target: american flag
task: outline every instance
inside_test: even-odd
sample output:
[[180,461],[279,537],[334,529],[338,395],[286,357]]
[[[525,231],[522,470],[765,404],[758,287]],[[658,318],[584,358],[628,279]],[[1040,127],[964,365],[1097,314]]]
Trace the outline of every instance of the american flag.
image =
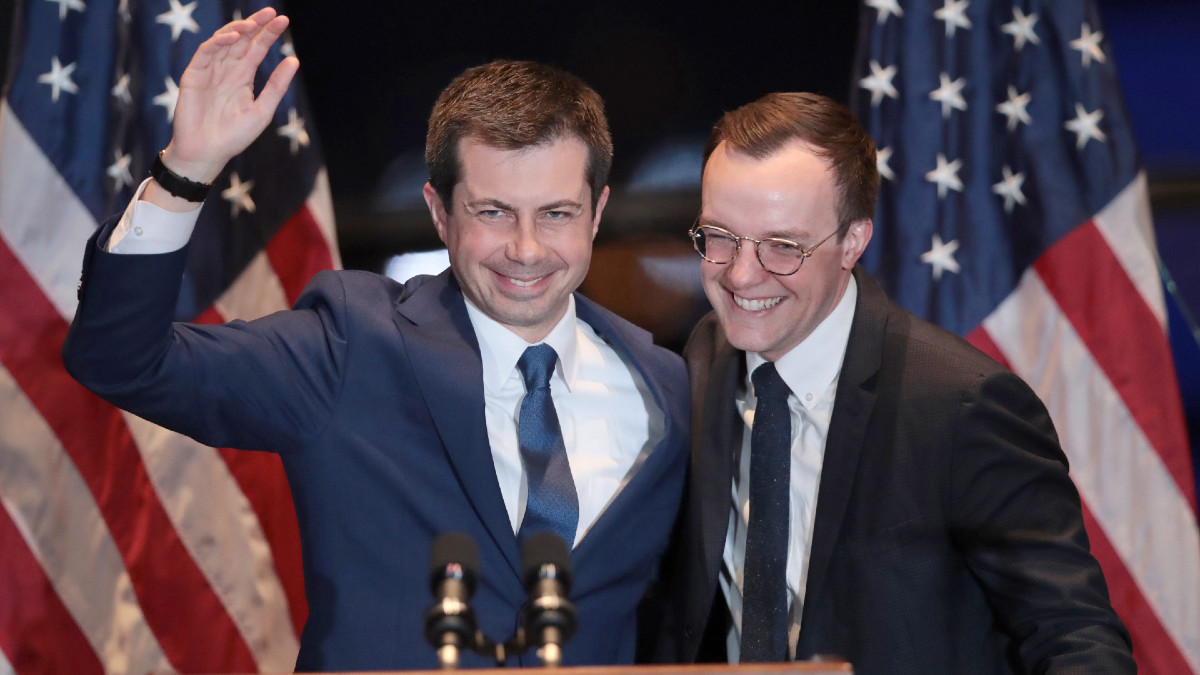
[[1081,496],[1092,549],[1104,569],[1113,603],[1132,633],[1135,657],[1146,673],[1200,672],[1200,534],[1189,446],[1166,330],[1166,315],[1146,186],[1110,52],[1095,5],[1077,0],[865,0],[856,67],[855,110],[876,140],[882,183],[873,246],[867,248],[866,265],[885,282],[892,297],[912,311],[962,335],[1027,380],[1049,407]]
[[[297,526],[281,464],[274,455],[210,449],[108,406],[67,377],[58,353],[76,305],[76,289],[85,241],[107,215],[124,208],[155,154],[168,143],[179,78],[196,47],[222,24],[266,6],[259,0],[182,3],[178,0],[26,0],[16,10],[10,66],[0,114],[0,639],[0,673],[209,671],[290,671],[306,613]],[[289,306],[313,272],[338,265],[328,185],[298,81],[281,103],[271,127],[218,178],[197,226],[178,312],[180,319],[207,322],[254,317]],[[289,39],[275,46],[259,74],[267,73],[292,49]]]

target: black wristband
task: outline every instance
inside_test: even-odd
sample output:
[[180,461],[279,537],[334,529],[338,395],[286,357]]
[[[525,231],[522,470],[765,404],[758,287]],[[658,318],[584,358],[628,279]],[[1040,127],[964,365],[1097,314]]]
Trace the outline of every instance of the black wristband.
[[150,168],[150,176],[164,189],[172,195],[193,202],[204,202],[212,185],[191,180],[176,174],[166,167],[161,158],[165,150],[159,152]]

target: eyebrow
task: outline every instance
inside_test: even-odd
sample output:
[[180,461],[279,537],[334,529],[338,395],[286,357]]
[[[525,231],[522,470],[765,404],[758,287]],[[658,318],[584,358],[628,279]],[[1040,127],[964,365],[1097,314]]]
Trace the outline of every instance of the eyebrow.
[[[481,208],[497,208],[503,210],[516,212],[518,208],[496,199],[486,198],[476,200],[466,201],[462,204],[468,208],[474,209]],[[559,209],[565,207],[572,207],[578,209],[583,209],[583,203],[574,200],[564,199],[537,207],[537,211],[547,211]]]
[[[806,232],[796,232],[770,231],[758,239],[782,239],[800,244],[805,239],[815,240],[816,237]],[[717,227],[735,234],[732,228],[722,222],[712,219],[701,217],[698,220],[699,226],[708,226]]]

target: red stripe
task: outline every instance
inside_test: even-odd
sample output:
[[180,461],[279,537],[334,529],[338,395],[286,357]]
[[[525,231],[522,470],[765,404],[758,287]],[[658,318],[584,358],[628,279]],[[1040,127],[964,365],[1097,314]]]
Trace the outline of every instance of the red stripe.
[[1088,535],[1092,552],[1102,567],[1112,603],[1114,607],[1130,632],[1133,644],[1133,652],[1141,673],[1145,675],[1174,675],[1193,672],[1176,644],[1166,632],[1159,617],[1148,603],[1120,557],[1085,504],[1083,508],[1084,522]]
[[5,243],[0,239],[0,288],[5,289],[0,304],[0,358],[55,433],[88,485],[123,558],[144,615],[171,664],[181,670],[216,672],[257,670],[254,660],[243,638],[183,544],[159,502],[140,455],[121,414],[73,381],[66,373],[58,353],[68,327]]
[[1044,253],[1033,265],[1063,312],[1114,387],[1192,508],[1196,508],[1195,488],[1181,400],[1169,343],[1156,318],[1129,278],[1094,223],[1090,221],[1074,230]]
[[965,337],[969,342],[1006,368],[1013,370],[1010,364],[999,347],[993,340],[982,324]]
[[103,673],[103,668],[94,650],[59,597],[7,511],[0,507],[0,593],[0,646],[16,673]]
[[265,251],[282,285],[289,305],[294,303],[305,286],[315,273],[332,268],[332,257],[327,241],[308,208],[305,204],[291,217],[267,244]]

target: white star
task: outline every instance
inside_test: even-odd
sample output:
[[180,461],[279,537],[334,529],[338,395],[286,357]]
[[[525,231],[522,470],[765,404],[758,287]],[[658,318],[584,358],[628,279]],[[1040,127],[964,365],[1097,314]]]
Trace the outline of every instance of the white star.
[[1103,116],[1103,110],[1099,108],[1089,114],[1080,103],[1075,103],[1077,116],[1064,124],[1065,128],[1075,133],[1077,137],[1077,149],[1083,149],[1091,138],[1102,142],[1106,142],[1106,136],[1099,127],[1099,123]]
[[890,14],[899,17],[903,16],[903,12],[898,3],[898,0],[866,0],[866,5],[878,10],[877,23],[882,24],[886,21]]
[[281,54],[285,57],[295,57],[295,49],[294,44],[289,35],[283,41],[280,48]]
[[176,42],[184,30],[194,33],[199,33],[199,25],[191,16],[197,5],[199,0],[181,6],[178,0],[169,0],[170,9],[166,12],[156,16],[156,23],[165,24],[171,26],[172,42]]
[[959,245],[956,239],[944,244],[936,232],[932,238],[932,244],[931,249],[920,256],[920,261],[931,265],[932,273],[934,281],[940,281],[943,272],[948,271],[954,273],[960,273],[960,267],[954,257]]
[[303,118],[298,117],[296,110],[293,108],[288,111],[288,121],[286,125],[280,127],[277,131],[278,135],[288,138],[290,141],[291,152],[293,155],[297,153],[300,147],[307,147],[310,143],[310,138],[305,128],[305,124]]
[[106,174],[115,181],[114,191],[120,191],[124,186],[133,186],[133,179],[130,172],[131,155],[128,154],[122,155],[120,150],[114,151],[115,161],[106,168]]
[[126,73],[119,76],[118,80],[110,92],[112,96],[124,104],[128,105],[132,103],[132,98],[129,90],[129,86],[131,78],[130,74]]
[[970,29],[972,25],[965,13],[970,0],[945,0],[944,4],[942,8],[934,12],[934,17],[945,22],[946,26],[945,31],[946,36],[953,37],[957,28]]
[[1105,62],[1105,55],[1099,44],[1100,41],[1103,37],[1103,33],[1099,31],[1092,33],[1087,22],[1082,25],[1081,35],[1077,40],[1072,40],[1069,44],[1072,48],[1081,51],[1083,67],[1088,67],[1093,58],[1099,62]]
[[1002,32],[1012,35],[1015,41],[1015,48],[1019,53],[1027,42],[1034,44],[1041,44],[1034,30],[1034,26],[1039,18],[1035,12],[1027,16],[1023,14],[1022,9],[1013,7],[1013,20],[1001,27]]
[[1004,197],[1004,206],[1006,213],[1011,213],[1014,203],[1024,205],[1026,201],[1021,189],[1025,178],[1022,173],[1012,174],[1010,168],[1006,165],[1002,167],[1003,179],[991,187],[994,194]]
[[1008,100],[996,106],[996,110],[1007,117],[1007,127],[1009,131],[1014,130],[1019,123],[1030,124],[1031,120],[1027,108],[1032,96],[1029,92],[1018,94],[1017,89],[1009,84],[1008,89]]
[[153,104],[162,106],[166,109],[168,117],[168,121],[173,121],[173,117],[178,98],[179,91],[177,86],[169,76],[164,79],[166,90],[152,99]]
[[892,84],[892,80],[896,74],[897,67],[893,65],[883,69],[877,61],[872,60],[869,64],[872,74],[860,80],[860,86],[870,91],[872,95],[872,105],[877,107],[885,94],[891,98],[898,98],[898,92]]
[[963,184],[957,174],[962,164],[962,159],[957,159],[947,164],[945,156],[939,152],[936,159],[937,167],[925,175],[926,180],[937,184],[939,199],[943,199],[948,189],[952,189],[961,192],[963,188]]
[[61,91],[66,91],[73,94],[78,92],[78,87],[70,77],[78,65],[75,62],[63,67],[56,56],[52,60],[50,72],[39,75],[37,82],[50,85],[52,89],[52,101],[57,102]]
[[929,94],[929,98],[941,103],[943,119],[949,118],[951,108],[962,111],[966,111],[967,105],[961,93],[966,83],[965,78],[961,78],[951,81],[947,73],[939,73],[940,86]]
[[889,180],[893,180],[895,175],[888,164],[893,153],[892,149],[889,147],[887,148],[878,148],[876,152],[876,161],[878,173],[883,177]]
[[131,13],[129,7],[129,0],[119,0],[118,10],[122,20],[125,23],[130,23],[132,19]]
[[85,11],[85,4],[80,0],[48,0],[46,1],[58,3],[59,7],[59,17],[60,21],[65,20],[69,10],[75,10],[81,12],[81,13]]
[[256,209],[255,204],[249,194],[254,184],[254,180],[243,182],[242,183],[236,172],[233,172],[230,177],[230,187],[225,189],[221,193],[221,197],[232,203],[232,216],[237,216],[242,209],[250,213],[254,213]]

